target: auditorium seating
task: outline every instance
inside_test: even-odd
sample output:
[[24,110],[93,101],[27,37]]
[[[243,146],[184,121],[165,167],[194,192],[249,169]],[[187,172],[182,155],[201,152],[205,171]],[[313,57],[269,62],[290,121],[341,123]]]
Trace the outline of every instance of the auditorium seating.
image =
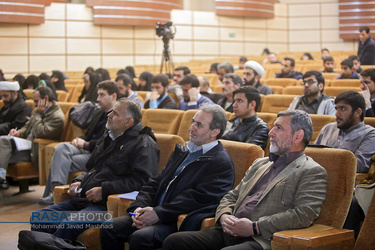
[[153,128],[154,133],[177,134],[178,130],[180,126],[181,119],[185,112],[181,110],[171,109],[146,109],[143,115],[142,120],[142,124],[145,126],[149,126]]
[[311,144],[315,141],[321,130],[325,125],[336,121],[336,117],[335,116],[325,115],[309,114],[310,117],[312,121],[313,127],[313,134],[311,140]]
[[[354,242],[354,231],[341,229],[345,221],[351,201],[353,192],[355,178],[356,164],[356,158],[353,153],[347,150],[326,148],[312,148],[308,147],[305,151],[306,155],[311,157],[322,166],[326,169],[328,177],[327,195],[319,216],[312,226],[305,229],[300,229],[277,232],[273,235],[272,248],[276,250],[283,249],[337,249],[352,249]],[[324,248],[325,244],[329,245]]]
[[346,87],[340,86],[342,87],[326,87],[324,88],[324,92],[326,95],[335,97],[339,94],[343,92],[348,90],[361,91],[360,87]]
[[58,101],[61,102],[66,102],[68,101],[69,93],[65,91],[61,90],[56,90],[57,98]]
[[269,86],[273,86],[273,85],[285,87],[288,86],[296,86],[297,84],[297,80],[292,78],[269,78],[271,79],[266,79],[264,83],[265,84]]
[[276,95],[266,95],[262,104],[261,112],[272,113],[277,113],[284,110],[287,110],[292,101],[296,96],[294,95],[278,95],[274,94]]
[[268,86],[273,90],[274,94],[283,94],[284,88],[283,86],[271,85],[272,86]]
[[341,75],[339,74],[341,73],[325,73],[323,72],[322,74],[326,81],[327,80],[334,80]]
[[334,81],[333,79],[330,86],[333,87],[355,87],[359,88],[361,85],[361,84],[359,79],[335,79]]
[[281,94],[292,95],[303,95],[304,93],[304,88],[301,86],[287,86],[283,89],[283,93]]

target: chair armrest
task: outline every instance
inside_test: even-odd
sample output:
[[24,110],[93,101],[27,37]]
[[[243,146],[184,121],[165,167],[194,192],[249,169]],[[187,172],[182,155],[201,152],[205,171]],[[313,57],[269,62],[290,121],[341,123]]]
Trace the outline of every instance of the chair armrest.
[[[211,218],[207,218],[203,220],[201,225],[201,229],[212,227],[215,225],[215,218],[213,217],[209,217]],[[177,225],[178,229],[179,229],[181,225],[185,218],[186,218],[187,214],[181,214],[183,215],[179,215]]]
[[63,201],[67,200],[69,197],[68,193],[67,193],[69,189],[69,185],[62,185],[60,186],[56,186],[54,189],[54,204],[56,204]]
[[281,231],[274,234],[273,239],[271,243],[273,250],[306,249],[312,250],[313,249],[350,249],[352,250],[354,245],[354,230],[339,229],[324,225],[319,224],[315,224],[312,226],[307,228],[301,229]]
[[107,210],[113,212],[113,217],[119,217],[127,214],[127,211],[126,211],[132,202],[134,202],[134,200],[130,200],[118,197],[119,194],[108,195],[107,206]]
[[60,142],[57,140],[43,139],[39,138],[35,138],[33,141],[39,144],[46,145],[47,145],[51,143]]

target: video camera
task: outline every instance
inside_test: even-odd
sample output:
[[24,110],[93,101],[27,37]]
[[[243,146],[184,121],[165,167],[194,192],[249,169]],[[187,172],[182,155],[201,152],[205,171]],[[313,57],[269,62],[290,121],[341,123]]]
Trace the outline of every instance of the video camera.
[[[172,22],[163,23],[157,22],[156,25],[155,30],[156,28],[156,35],[160,37],[163,37],[161,36],[171,39],[173,39],[176,32],[172,32],[172,31],[170,27],[172,26]],[[174,29],[175,31],[175,28]]]

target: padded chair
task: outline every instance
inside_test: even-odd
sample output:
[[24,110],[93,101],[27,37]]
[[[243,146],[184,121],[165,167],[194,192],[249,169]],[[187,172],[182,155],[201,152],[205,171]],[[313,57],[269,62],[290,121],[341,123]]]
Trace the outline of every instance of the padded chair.
[[[173,151],[176,144],[184,145],[183,139],[176,135],[159,134],[155,134],[157,140],[157,144],[160,150],[160,158],[158,168],[159,173],[165,166],[168,160],[170,155]],[[101,249],[100,245],[100,241],[99,228],[93,228],[85,231],[78,236],[77,240],[81,241],[89,250],[97,250]],[[127,214],[126,211],[127,207],[131,204],[132,201],[125,199],[120,199],[117,194],[115,195],[111,195],[108,197],[107,206],[108,211],[113,211],[113,218]],[[54,204],[65,200],[69,197],[67,193],[68,189],[68,184],[63,186],[59,186],[54,189]]]
[[315,71],[319,71],[324,69],[323,65],[321,64],[323,63],[316,64],[318,63],[310,63],[303,65],[303,70],[300,72],[304,72],[304,73],[308,71],[314,70]]
[[3,100],[0,100],[0,110],[4,105],[4,104]]
[[272,86],[277,85],[275,86],[280,86],[284,87],[289,86],[296,86],[297,82],[297,80],[292,78],[272,78],[270,79],[266,79],[265,81],[265,85]]
[[65,91],[61,90],[56,90],[57,98],[59,102],[67,102],[69,95],[69,93]]
[[354,244],[354,232],[350,230],[341,229],[345,221],[350,205],[353,193],[355,178],[356,165],[357,161],[353,153],[347,150],[340,149],[324,148],[306,147],[305,154],[311,157],[327,170],[328,178],[327,195],[319,216],[312,226],[304,229],[300,229],[283,231],[278,232],[273,235],[272,249],[276,250],[293,249],[352,249]]
[[263,102],[261,110],[261,112],[272,113],[278,113],[281,111],[286,110],[290,107],[289,106],[293,100],[296,96],[294,95],[278,95],[274,94],[276,95],[266,95]]
[[175,92],[168,92],[168,94],[171,98],[172,96],[172,99],[176,102],[177,108],[179,105],[180,100],[178,98]]
[[284,88],[283,86],[271,85],[272,86],[268,86],[273,90],[274,94],[283,94]]
[[34,89],[24,89],[23,91],[26,96],[28,99],[32,99],[32,94],[33,96]]
[[[64,82],[65,86],[68,85],[75,85],[75,86],[84,84],[84,82],[82,78],[78,79],[65,79]],[[82,73],[81,78],[83,75]]]
[[301,86],[287,86],[286,88],[285,86],[283,93],[281,94],[292,95],[303,95],[304,93],[304,88]]
[[78,103],[78,99],[82,92],[82,90],[84,87],[84,85],[82,84],[78,84],[80,85],[76,85],[72,91],[68,98],[68,102],[71,102]]
[[212,91],[215,93],[222,93],[222,85],[220,84],[212,86],[211,87]]
[[312,121],[313,127],[313,134],[311,139],[311,143],[313,143],[315,141],[321,130],[326,124],[337,121],[335,116],[325,115],[309,114],[310,117]]
[[375,239],[374,235],[375,227],[375,192],[369,208],[364,221],[361,228],[360,232],[356,241],[354,249],[356,250],[369,249],[373,249],[375,245]]
[[209,82],[211,87],[217,85],[218,83],[218,75],[216,74],[203,74],[201,75],[207,78]]
[[143,99],[145,103],[148,99],[147,98],[147,94],[151,94],[151,91],[136,91],[138,96],[141,96]]
[[365,117],[364,119],[364,123],[371,126],[375,128],[375,117]]
[[324,90],[324,92],[326,95],[335,97],[339,94],[343,92],[348,90],[361,91],[360,87],[325,87]]
[[[325,79],[328,80],[334,80],[341,75],[339,74],[341,73],[325,73],[323,72],[322,74]],[[329,84],[328,86],[330,86]]]
[[[273,113],[268,113],[258,112],[257,114],[259,118],[260,118],[265,122],[266,122],[270,130],[273,128],[273,125],[277,118],[277,114]],[[265,150],[265,154],[263,155],[268,156],[269,154],[269,150],[270,142],[268,137],[267,144]]]
[[359,79],[335,79],[334,81],[333,79],[330,86],[333,87],[355,87],[360,88],[361,84]]
[[142,123],[144,126],[148,126],[153,129],[154,133],[173,134],[177,134],[180,124],[182,118],[185,112],[181,110],[171,109],[146,109],[142,117]]

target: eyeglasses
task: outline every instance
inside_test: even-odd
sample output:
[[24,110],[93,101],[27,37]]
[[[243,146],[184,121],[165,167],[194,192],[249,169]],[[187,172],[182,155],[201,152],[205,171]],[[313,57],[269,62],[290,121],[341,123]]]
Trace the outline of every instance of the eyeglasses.
[[310,86],[315,83],[316,83],[318,82],[312,79],[310,79],[306,81],[302,81],[301,84],[303,87],[306,83]]

